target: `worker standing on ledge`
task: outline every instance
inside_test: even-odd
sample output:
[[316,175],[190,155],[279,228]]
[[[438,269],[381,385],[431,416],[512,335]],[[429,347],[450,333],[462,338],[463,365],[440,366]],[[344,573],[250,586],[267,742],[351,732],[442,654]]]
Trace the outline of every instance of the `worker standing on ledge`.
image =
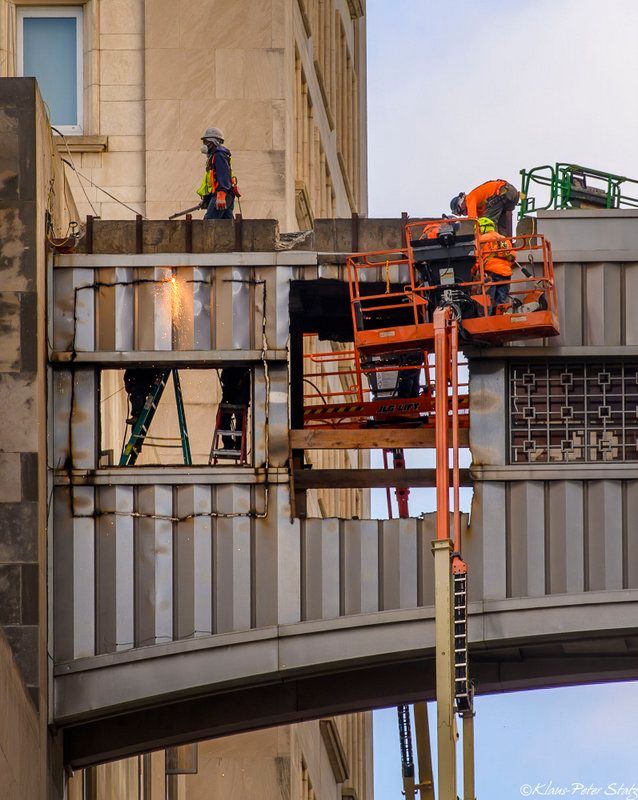
[[[495,225],[492,219],[488,217],[482,217],[478,220],[480,232],[479,240],[485,273],[487,278],[492,281],[501,281],[511,278],[512,272],[512,264],[516,259],[512,252],[510,240],[495,230]],[[493,307],[492,314],[498,306],[507,302],[509,293],[509,281],[489,287],[488,292],[492,300]]]
[[232,173],[231,152],[223,145],[224,137],[220,129],[213,127],[208,127],[202,137],[203,144],[201,150],[207,156],[205,174],[201,184],[197,191],[202,199],[201,207],[206,209],[205,219],[233,219],[233,213],[235,197],[240,196],[236,180]]
[[450,208],[455,215],[476,218],[486,217],[492,220],[499,233],[503,235],[512,235],[512,212],[519,201],[520,195],[517,189],[513,185],[502,179],[498,179],[485,182],[466,194],[462,192],[452,199],[450,203]]

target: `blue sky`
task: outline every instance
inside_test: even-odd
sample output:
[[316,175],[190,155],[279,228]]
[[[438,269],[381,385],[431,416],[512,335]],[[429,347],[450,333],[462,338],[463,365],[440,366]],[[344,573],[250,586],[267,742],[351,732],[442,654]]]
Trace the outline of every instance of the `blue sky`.
[[[567,160],[638,178],[637,132],[638,128],[638,0],[457,0],[447,3],[424,0],[368,0],[369,216],[436,214],[447,210],[450,197],[493,177],[505,178],[518,185],[520,168]],[[611,784],[638,784],[635,724],[638,712],[638,682],[526,692],[478,698],[476,728],[478,797],[493,800],[515,800],[523,784],[568,787],[572,796],[584,796],[574,784],[602,786],[600,795],[633,797]],[[377,800],[402,797],[395,708],[375,713],[375,784]],[[431,494],[413,495],[413,510],[432,510]]]

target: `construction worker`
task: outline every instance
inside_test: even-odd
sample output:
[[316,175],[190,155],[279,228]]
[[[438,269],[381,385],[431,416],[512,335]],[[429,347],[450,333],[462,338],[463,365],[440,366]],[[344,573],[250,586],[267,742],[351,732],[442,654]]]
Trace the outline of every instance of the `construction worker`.
[[207,155],[206,162],[205,175],[197,192],[202,199],[201,207],[206,209],[205,219],[233,219],[233,211],[235,198],[240,196],[237,186],[237,182],[232,173],[231,152],[223,145],[224,137],[220,129],[210,126],[203,134],[201,152]]
[[[247,410],[250,403],[251,385],[250,368],[231,366],[222,368],[220,375],[220,381],[222,390],[221,405],[226,404],[243,407]],[[234,417],[235,430],[241,430],[241,422],[240,409],[231,409],[221,412],[220,419],[220,429],[225,430],[231,430]],[[222,436],[222,441],[225,450],[240,450],[237,437],[228,434]]]
[[148,396],[151,392],[157,379],[161,374],[160,370],[149,368],[134,368],[125,370],[124,375],[124,383],[125,389],[129,397],[130,407],[130,415],[126,420],[126,424],[134,426],[144,407]]
[[450,203],[450,208],[455,215],[475,218],[488,217],[494,222],[497,230],[503,235],[512,235],[512,212],[519,201],[520,195],[517,189],[505,180],[497,179],[498,180],[487,181],[466,194],[462,192],[453,198]]
[[[512,273],[512,264],[516,260],[511,248],[511,241],[495,230],[494,221],[488,217],[481,217],[478,221],[480,230],[479,243],[486,277],[491,281],[502,281],[511,277]],[[488,287],[488,293],[492,301],[493,311],[500,305],[507,302],[509,294],[509,281]]]

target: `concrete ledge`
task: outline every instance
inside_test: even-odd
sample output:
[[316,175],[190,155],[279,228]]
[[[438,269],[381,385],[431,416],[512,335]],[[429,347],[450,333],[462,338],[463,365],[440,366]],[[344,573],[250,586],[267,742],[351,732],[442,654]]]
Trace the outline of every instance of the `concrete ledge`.
[[108,137],[97,135],[79,135],[81,136],[69,135],[65,137],[54,135],[53,140],[56,145],[61,156],[62,157],[69,152],[74,153],[100,153],[108,150]]
[[576,464],[568,462],[558,463],[554,462],[538,464],[515,464],[504,466],[475,466],[470,469],[471,478],[475,481],[516,481],[577,480],[581,481],[590,480],[638,480],[638,462],[633,463],[581,464]]
[[[420,608],[266,628],[137,649],[59,665],[54,676],[54,723],[63,726],[65,761],[75,767],[175,744],[328,715],[412,702],[433,697],[435,684],[433,608]],[[638,671],[638,590],[489,601],[470,606],[470,668],[479,693],[485,693],[636,678]]]

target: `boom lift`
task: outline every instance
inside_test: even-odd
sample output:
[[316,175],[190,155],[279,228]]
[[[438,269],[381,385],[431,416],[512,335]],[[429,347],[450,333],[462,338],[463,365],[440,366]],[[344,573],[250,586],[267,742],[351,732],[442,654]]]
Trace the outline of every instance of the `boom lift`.
[[[337,360],[336,370],[305,376],[316,392],[305,395],[304,426],[341,428],[406,427],[435,429],[437,534],[432,546],[435,562],[436,671],[438,800],[457,800],[456,775],[456,714],[463,723],[463,800],[474,800],[473,735],[473,693],[468,668],[467,627],[467,565],[462,558],[459,464],[459,431],[469,425],[469,395],[460,393],[459,350],[463,343],[500,344],[524,338],[552,336],[559,332],[551,248],[542,235],[516,236],[506,241],[505,248],[514,257],[517,268],[509,281],[487,273],[477,219],[441,219],[407,223],[405,249],[352,255],[347,262],[353,325],[353,350],[329,354],[312,354],[309,361],[322,367]],[[405,797],[434,798],[431,774],[424,762],[418,784],[415,778],[409,710],[405,705],[398,709]],[[327,397],[316,389],[316,376],[338,375],[346,388]],[[494,307],[490,290],[502,283],[509,283],[508,301]],[[409,487],[396,488],[399,517],[408,516]],[[391,457],[395,468],[405,467],[403,450],[383,451],[386,468]],[[421,736],[428,735],[420,710]]]

